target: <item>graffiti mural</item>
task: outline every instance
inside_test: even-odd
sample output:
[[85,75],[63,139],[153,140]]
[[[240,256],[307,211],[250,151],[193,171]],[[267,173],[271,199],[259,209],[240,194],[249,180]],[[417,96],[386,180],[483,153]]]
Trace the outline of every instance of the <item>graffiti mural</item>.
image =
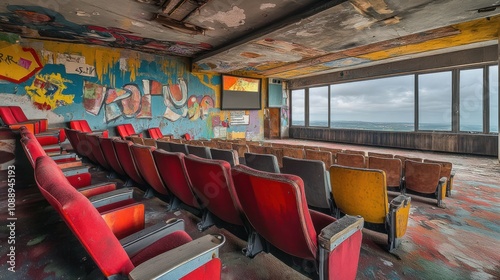
[[192,121],[200,119],[203,120],[208,117],[210,109],[214,108],[214,99],[209,95],[191,96],[187,98],[188,92],[187,85],[184,79],[178,79],[178,84],[164,85],[157,81],[144,79],[143,81],[143,92],[136,83],[129,83],[122,86],[122,88],[107,88],[104,86],[84,80],[83,101],[84,107],[87,113],[97,116],[103,106],[106,122],[111,122],[122,116],[126,118],[145,118],[150,119],[153,117],[152,112],[152,96],[159,96],[158,92],[163,93],[163,98],[166,109],[163,117],[173,122],[183,118],[187,118]]
[[98,115],[102,105],[106,91],[106,87],[93,83],[84,80],[83,95],[83,102],[85,110],[89,113],[93,115]]
[[52,110],[60,106],[68,105],[73,103],[74,94],[67,94],[62,92],[68,87],[64,84],[72,82],[61,77],[61,73],[53,73],[49,74],[37,75],[30,86],[26,86],[25,90],[27,94],[31,99],[33,104],[37,107],[42,110]]
[[167,108],[164,114],[165,118],[171,121],[176,121],[181,118],[188,118],[193,121],[200,119],[205,119],[208,115],[209,110],[215,106],[214,101],[211,96],[207,95],[201,96],[192,95],[188,97],[187,85],[183,78],[178,78],[178,84],[167,85],[163,86],[164,102]]
[[38,6],[8,5],[7,9],[11,12],[7,13],[0,13],[0,31],[20,34],[25,37],[58,40],[63,40],[68,42],[90,44],[106,46],[114,48],[120,48],[133,49],[146,52],[158,53],[183,56],[192,56],[196,53],[212,49],[212,46],[206,43],[192,44],[184,42],[162,41],[150,38],[145,38],[124,29],[113,27],[105,27],[90,25],[79,25],[65,19],[63,15],[53,10]]

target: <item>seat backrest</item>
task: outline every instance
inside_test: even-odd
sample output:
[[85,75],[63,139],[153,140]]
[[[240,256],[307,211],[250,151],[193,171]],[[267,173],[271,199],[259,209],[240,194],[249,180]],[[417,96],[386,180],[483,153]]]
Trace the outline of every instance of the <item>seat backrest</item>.
[[0,106],[0,118],[1,118],[3,123],[8,126],[11,125],[17,124],[18,122],[12,112],[8,106]]
[[202,141],[204,146],[211,148],[216,148],[216,149],[218,148],[218,144],[217,141],[213,140],[208,140],[210,141]]
[[192,186],[186,170],[184,159],[185,155],[182,153],[172,153],[161,149],[153,150],[153,156],[159,172],[163,180],[170,192],[171,192],[184,203],[192,207],[201,208],[193,193]]
[[440,177],[446,177],[449,182],[451,178],[452,168],[452,164],[451,162],[447,162],[434,160],[424,159],[423,162],[426,163],[436,163],[441,165],[441,170]]
[[135,144],[144,145],[144,143],[143,138],[136,136],[127,136],[126,139],[131,141]]
[[367,153],[369,157],[387,158],[394,158],[394,155],[393,154],[381,153],[373,152],[369,152]]
[[81,151],[81,154],[89,159],[93,162],[99,164],[93,153],[93,147],[91,143],[87,137],[88,132],[82,132],[78,131],[76,134],[78,139],[78,145],[77,143],[78,148],[77,148],[80,153]]
[[330,178],[323,162],[318,160],[297,159],[288,157],[283,157],[283,164],[282,173],[297,175],[303,180],[306,199],[309,206],[312,206],[317,208],[330,209],[330,204],[329,199],[331,195]]
[[272,147],[266,147],[267,149],[267,153],[270,154],[274,155],[276,157],[278,164],[278,165],[280,168],[284,165],[282,163],[283,153],[283,149],[281,148],[277,148],[270,146]]
[[219,140],[218,142],[217,140],[217,147],[220,149],[232,149],[232,145],[233,143],[225,141],[223,141]]
[[156,147],[156,140],[152,138],[141,138],[143,141],[144,145],[149,146]]
[[150,138],[157,139],[164,137],[159,127],[151,127],[153,128],[148,128],[147,130],[150,137]]
[[267,154],[268,152],[268,147],[266,146],[252,145],[248,145],[249,151],[249,153],[260,154]]
[[86,137],[89,142],[92,149],[92,153],[94,157],[100,165],[106,169],[110,170],[111,168],[105,157],[99,141],[99,135],[95,134],[90,134],[90,133],[86,135]]
[[128,176],[134,181],[142,185],[146,183],[139,172],[131,152],[130,147],[134,144],[130,141],[118,139],[113,139],[113,143],[117,157],[122,166],[123,169]]
[[342,152],[348,154],[352,154],[361,155],[365,156],[366,154],[366,152],[364,151],[355,150],[351,150],[345,149],[347,150],[343,150]]
[[437,163],[430,163],[418,162],[410,160],[405,160],[405,185],[406,189],[412,190],[421,193],[430,194],[435,193],[438,186],[439,181],[441,177],[441,165]]
[[29,120],[20,106],[9,106],[10,109],[12,113],[17,121],[18,122],[25,122],[29,121]]
[[81,124],[81,120],[71,120],[69,123],[70,129],[81,131],[83,131],[82,125]]
[[188,155],[189,154],[187,149],[187,145],[183,143],[178,143],[170,142],[169,147],[170,145],[170,151],[173,152],[180,152],[186,154],[184,155]]
[[170,151],[170,142],[168,141],[160,140],[156,140],[156,145],[158,149],[162,149],[166,151]]
[[57,211],[97,265],[105,276],[109,276],[117,274],[126,275],[135,267],[118,240],[99,213],[89,200],[69,184],[50,157],[44,156],[37,160],[35,171],[35,178],[42,194]]
[[336,207],[343,213],[354,216],[359,215],[363,217],[367,222],[379,224],[384,224],[388,211],[388,199],[387,194],[386,179],[384,171],[378,170],[351,167],[336,165],[330,167],[330,174],[332,193]]
[[370,156],[368,159],[368,169],[379,169],[384,171],[386,175],[386,182],[388,187],[398,187],[401,185],[402,173],[402,164],[400,159],[394,158],[387,158]]
[[210,148],[202,146],[200,146],[186,145],[188,152],[188,154],[190,154],[203,158],[209,159],[213,158],[211,156]]
[[157,148],[154,147],[135,144],[129,147],[136,166],[143,179],[152,187],[158,192],[167,196],[169,193],[166,186],[163,181],[159,173],[155,162],[153,156],[152,152]]
[[230,191],[234,186],[231,176],[231,167],[228,162],[219,160],[204,159],[191,155],[185,157],[185,164],[188,176],[193,186],[193,191],[200,201],[202,206],[219,218],[226,222],[237,225],[243,225],[241,208],[238,200],[233,198]]
[[128,123],[126,124],[124,124],[126,132],[127,132],[127,135],[132,135],[136,134],[135,130],[132,124]]
[[317,255],[317,233],[313,225],[307,205],[302,178],[288,174],[276,174],[255,170],[243,165],[233,167],[232,174],[234,182],[236,195],[248,220],[257,233],[274,246],[291,255],[301,258],[315,260]]
[[41,157],[46,155],[45,151],[36,139],[26,138],[28,137],[23,137],[20,142],[30,163],[34,169],[37,158]]
[[123,170],[122,166],[117,157],[113,143],[113,138],[99,137],[99,142],[104,156],[107,162],[112,169],[117,173],[121,175],[126,175],[125,171]]
[[254,169],[262,171],[276,173],[280,173],[279,165],[277,159],[275,155],[268,154],[246,153],[244,154],[245,160],[245,165]]
[[[343,150],[338,148],[324,147],[320,146],[318,147],[320,151],[327,151],[331,152],[332,156],[332,162],[335,162],[337,154],[342,152]],[[329,168],[329,166],[326,167]]]
[[361,168],[365,168],[366,166],[365,156],[360,154],[354,153],[346,153],[342,152],[344,153],[338,153],[336,157],[336,164],[339,165],[352,167]]
[[305,159],[318,160],[320,160],[324,162],[326,168],[329,169],[330,166],[334,163],[333,160],[332,153],[329,151],[323,151],[315,150],[305,149]]
[[282,150],[283,157],[290,157],[299,159],[303,159],[305,155],[304,154],[304,150],[302,149],[293,148],[284,147]]
[[239,164],[239,161],[238,152],[234,150],[230,149],[223,149],[211,148],[211,155],[212,159],[223,160],[229,162],[230,166],[232,167]]
[[91,129],[89,124],[88,124],[87,120],[80,120],[80,124],[82,128],[83,132],[84,131],[92,132],[92,129]]
[[65,128],[65,134],[66,134],[69,141],[75,152],[76,151],[79,155],[83,155],[82,154],[78,147],[79,140],[77,135],[78,131],[74,129],[71,129]]

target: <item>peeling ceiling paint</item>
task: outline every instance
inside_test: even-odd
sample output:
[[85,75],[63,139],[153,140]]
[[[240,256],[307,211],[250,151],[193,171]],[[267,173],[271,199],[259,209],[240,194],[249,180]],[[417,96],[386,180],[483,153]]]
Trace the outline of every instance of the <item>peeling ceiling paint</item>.
[[[131,49],[154,54],[192,57],[193,70],[214,73],[234,72],[290,79],[341,70],[345,68],[362,67],[385,61],[425,55],[432,52],[449,48],[466,48],[498,41],[498,32],[500,8],[494,8],[491,0],[477,0],[473,1],[453,0],[442,1],[424,0],[403,1],[391,0],[266,0],[243,1],[210,0],[188,14],[172,28],[166,27],[158,18],[162,11],[158,1],[144,1],[114,0],[112,10],[105,0],[81,0],[52,2],[35,0],[16,0],[14,5],[5,2],[0,3],[0,32],[19,34],[22,38],[29,38],[104,46],[114,48]],[[189,30],[194,25],[198,30]]]
[[233,5],[232,9],[226,12],[218,12],[212,16],[204,18],[203,21],[207,21],[214,22],[216,21],[224,24],[228,27],[235,27],[246,24],[245,23],[246,16],[244,10],[239,8]]
[[262,3],[260,6],[260,10],[264,10],[274,8],[276,7],[276,4],[272,3]]

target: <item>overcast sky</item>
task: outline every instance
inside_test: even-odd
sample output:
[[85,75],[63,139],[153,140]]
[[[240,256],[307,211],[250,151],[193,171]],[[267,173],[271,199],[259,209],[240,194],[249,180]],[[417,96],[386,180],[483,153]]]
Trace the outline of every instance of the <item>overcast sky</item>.
[[[331,121],[399,122],[414,122],[414,75],[378,79],[331,85]],[[419,75],[419,115],[420,123],[449,124],[451,129],[451,90],[452,80],[451,71]],[[461,123],[465,125],[482,123],[482,69],[473,69],[471,70],[462,70],[460,83],[461,95]],[[320,120],[326,120],[328,112],[328,87],[309,88],[310,122]],[[292,95],[293,109],[292,119],[296,121],[304,119],[304,90],[295,90]],[[490,77],[497,79],[491,82],[497,87],[492,87],[492,95],[498,97],[498,67],[490,67]],[[497,115],[498,100],[493,98],[491,102],[497,105],[492,112]]]

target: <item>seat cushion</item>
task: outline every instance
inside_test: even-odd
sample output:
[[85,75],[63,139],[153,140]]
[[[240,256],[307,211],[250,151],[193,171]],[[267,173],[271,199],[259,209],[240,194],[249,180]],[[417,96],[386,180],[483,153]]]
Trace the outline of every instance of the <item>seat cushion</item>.
[[160,239],[143,249],[141,251],[131,258],[132,263],[136,266],[160,254],[168,251],[175,248],[192,241],[192,238],[184,231],[176,231]]

